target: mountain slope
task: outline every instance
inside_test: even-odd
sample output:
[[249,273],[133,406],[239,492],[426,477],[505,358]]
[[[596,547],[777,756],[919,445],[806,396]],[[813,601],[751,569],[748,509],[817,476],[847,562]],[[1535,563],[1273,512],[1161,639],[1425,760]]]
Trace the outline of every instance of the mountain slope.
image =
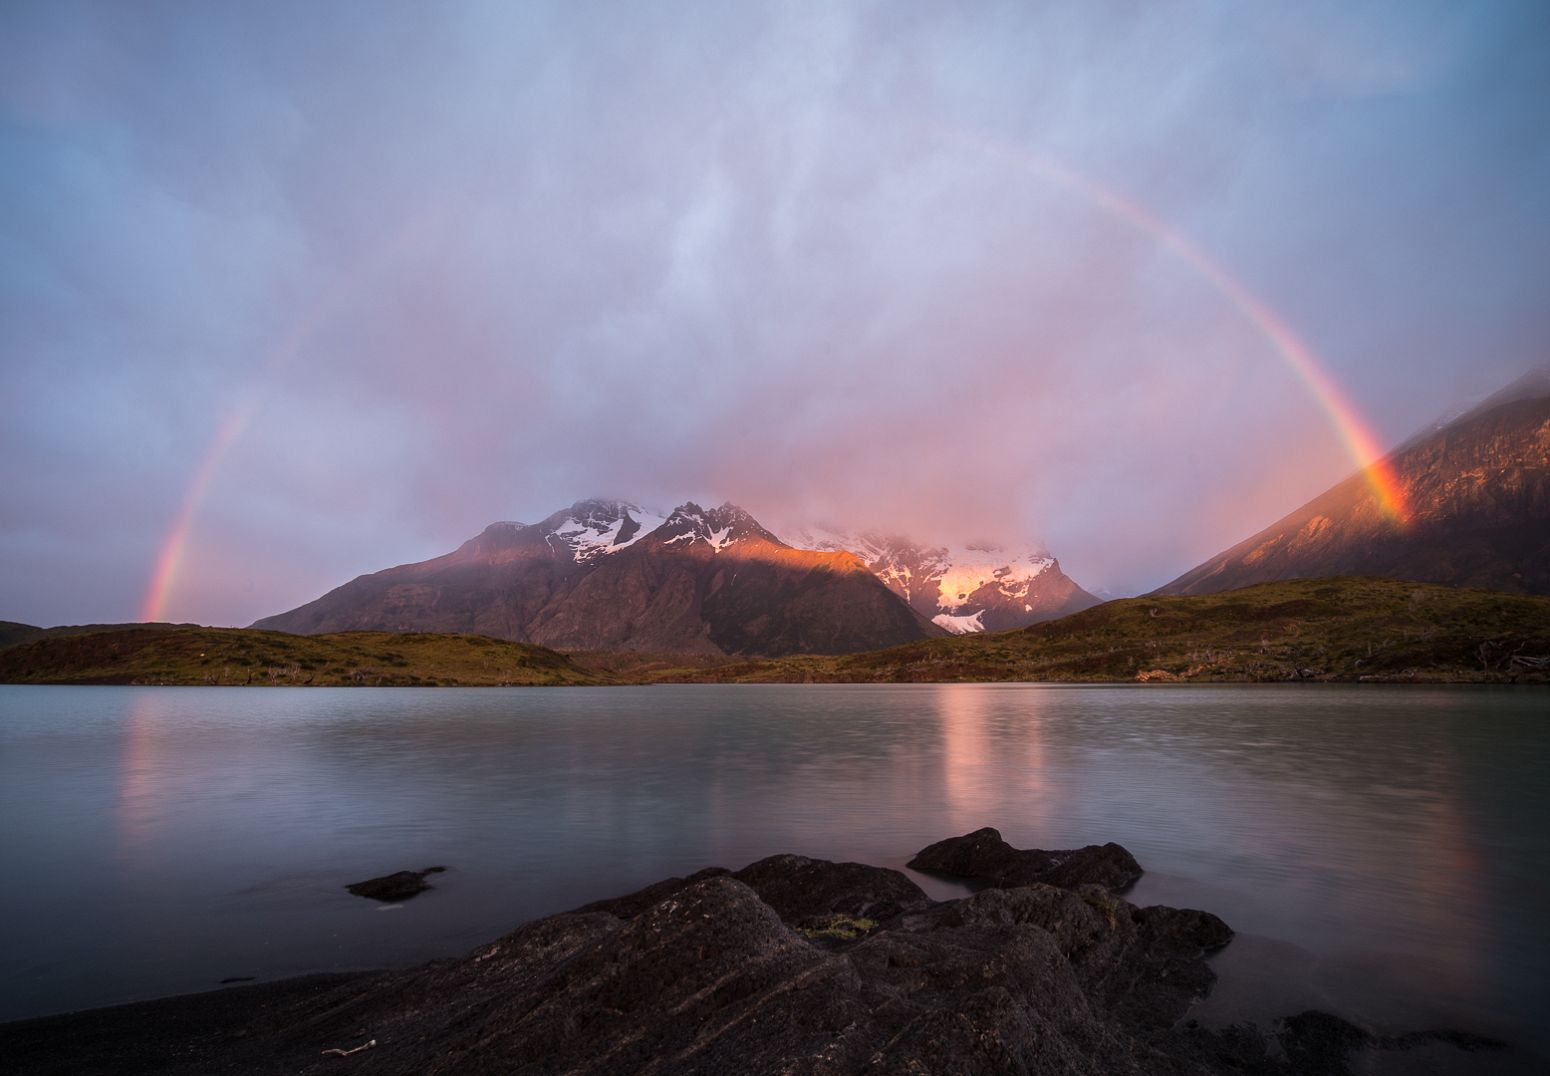
[[[830,657],[796,656],[692,668],[642,670],[643,677],[661,681],[724,682],[1263,682],[1293,681],[1464,682],[1550,683],[1550,598],[1371,578],[1342,577],[1276,582],[1207,596],[1126,598],[1021,630],[930,640],[870,653]],[[631,670],[615,668],[612,675],[628,680]]]
[[1275,580],[1356,574],[1539,594],[1550,593],[1550,372],[1536,371],[1457,418],[1414,437],[1388,458],[1409,513],[1403,524],[1386,517],[1364,475],[1355,475],[1263,530],[1162,587],[1162,594],[1205,594]]
[[851,552],[918,613],[954,634],[1013,629],[1086,609],[1099,602],[1062,572],[1057,560],[1045,551],[1034,549],[1018,556],[996,546],[982,545],[958,547],[928,546],[903,537],[870,532],[852,533],[826,528],[807,528],[796,533],[792,543],[802,548]]
[[535,524],[497,523],[446,556],[362,576],[295,610],[258,621],[254,627],[308,634],[348,630],[470,632],[566,650],[621,650],[716,655],[854,652],[942,634],[898,599],[853,555],[796,550],[782,543],[745,511],[730,503],[708,510],[690,502],[663,517],[622,501],[582,501]]

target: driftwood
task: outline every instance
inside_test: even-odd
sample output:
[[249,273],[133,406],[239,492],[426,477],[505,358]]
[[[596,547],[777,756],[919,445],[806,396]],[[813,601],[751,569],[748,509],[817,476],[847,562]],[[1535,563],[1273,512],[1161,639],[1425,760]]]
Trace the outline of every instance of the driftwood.
[[321,1051],[322,1055],[327,1056],[332,1056],[347,1057],[362,1051],[372,1048],[376,1045],[376,1040],[372,1039],[359,1046],[347,1050],[339,1048],[329,1048]]

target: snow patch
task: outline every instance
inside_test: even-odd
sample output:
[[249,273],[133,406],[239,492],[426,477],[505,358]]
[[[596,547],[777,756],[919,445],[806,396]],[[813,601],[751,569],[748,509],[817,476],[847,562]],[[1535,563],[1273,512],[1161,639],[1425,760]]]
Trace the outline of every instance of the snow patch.
[[[665,523],[667,517],[631,504],[617,504],[609,506],[612,510],[599,515],[590,515],[585,520],[568,515],[554,530],[551,536],[562,540],[570,550],[575,563],[584,563],[600,555],[609,554],[630,546]],[[623,542],[618,540],[627,520],[638,525]]]
[[1030,613],[1033,581],[1056,564],[1053,558],[1037,547],[1019,555],[991,545],[922,546],[903,538],[871,533],[852,534],[830,526],[813,526],[796,532],[794,546],[821,551],[844,551],[856,554],[885,585],[911,603],[918,596],[933,598],[933,605],[948,614],[958,615],[985,587],[993,587],[1008,603],[1023,604]]
[[937,561],[941,569],[938,585],[938,606],[950,612],[958,611],[982,587],[993,586],[1007,599],[1016,601],[1028,598],[1034,581],[1055,564],[1054,559],[1039,552],[1010,557],[1002,550],[994,547],[966,546],[940,549]]
[[945,614],[940,614],[932,618],[933,623],[956,635],[983,632],[985,629],[981,619],[986,611],[982,610],[968,616],[957,616]]
[[630,538],[622,542],[615,541],[606,551],[610,553],[629,547],[648,535],[654,532],[666,523],[667,517],[651,510],[635,508],[631,514],[640,526]]

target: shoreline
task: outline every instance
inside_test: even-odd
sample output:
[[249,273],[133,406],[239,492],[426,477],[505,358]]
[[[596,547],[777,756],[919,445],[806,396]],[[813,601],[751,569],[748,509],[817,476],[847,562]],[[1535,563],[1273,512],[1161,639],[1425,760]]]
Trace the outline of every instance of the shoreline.
[[335,690],[350,691],[368,689],[404,690],[621,689],[649,687],[757,687],[764,686],[837,687],[873,686],[877,687],[975,685],[1067,687],[1116,687],[1161,688],[1276,686],[1314,689],[1320,687],[1426,687],[1550,689],[1550,679],[1456,679],[1413,676],[1386,678],[1233,679],[1227,678],[1158,680],[1138,679],[898,679],[664,679],[619,680],[610,682],[537,684],[511,683],[379,683],[375,684],[211,683],[184,681],[129,681],[94,679],[37,681],[0,680],[0,686],[32,687],[201,688],[272,690],[277,689]]
[[685,682],[886,683],[1550,683],[1550,598],[1359,577],[1272,582],[1198,597],[1149,596],[1116,600],[1073,614],[1008,631],[932,637],[879,650],[816,654],[814,639],[792,639],[769,655],[755,655],[734,637],[711,645],[715,653],[632,649],[632,635],[599,635],[594,649],[568,652],[466,632],[341,630],[299,635],[265,629],[156,625],[108,625],[86,628],[35,629],[43,634],[0,649],[0,682],[174,686],[443,686],[636,685]]
[[1000,1072],[1013,1060],[1031,1072],[1341,1074],[1357,1059],[1374,1071],[1404,1071],[1405,1059],[1438,1058],[1458,1073],[1534,1071],[1532,1058],[1479,1036],[1452,1030],[1421,1029],[1386,1037],[1311,1009],[1259,1027],[1204,1028],[1188,1016],[1217,978],[1205,958],[1232,943],[1232,929],[1209,912],[1131,905],[1124,897],[1142,870],[1117,844],[1053,852],[1013,849],[993,830],[981,830],[924,848],[909,866],[983,886],[970,896],[934,901],[898,870],[788,856],[770,856],[736,872],[713,868],[530,922],[463,955],[396,970],[318,973],[0,1023],[0,1052],[18,1073],[338,1072],[359,1065],[383,1072],[509,1072],[519,1058],[534,1071],[657,1072],[871,1071],[881,1057],[891,1072],[922,1064],[926,1071]]

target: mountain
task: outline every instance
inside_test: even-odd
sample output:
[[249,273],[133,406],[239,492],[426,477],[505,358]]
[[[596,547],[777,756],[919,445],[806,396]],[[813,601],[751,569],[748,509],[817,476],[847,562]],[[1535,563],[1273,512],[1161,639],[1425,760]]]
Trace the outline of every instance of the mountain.
[[1362,575],[1541,594],[1550,593],[1550,370],[1535,371],[1470,409],[1420,433],[1386,458],[1406,508],[1403,522],[1383,512],[1365,474],[1356,474],[1265,529],[1160,588],[1162,594],[1205,594],[1276,580],[1345,575]]
[[729,503],[709,510],[688,502],[665,516],[626,502],[588,499],[534,524],[498,522],[447,555],[362,576],[297,609],[257,621],[253,627],[303,634],[366,630],[475,633],[563,650],[620,650],[717,656],[855,652],[939,635],[943,632],[903,603],[851,553],[798,550],[780,541],[747,512]]
[[0,649],[26,642],[42,636],[47,629],[17,622],[0,621]]
[[851,552],[862,560],[880,580],[924,617],[954,634],[1007,630],[1077,612],[1100,602],[1064,574],[1055,558],[1041,548],[1014,554],[994,545],[927,546],[903,537],[870,532],[853,533],[827,528],[807,528],[793,535],[793,545],[814,550]]

